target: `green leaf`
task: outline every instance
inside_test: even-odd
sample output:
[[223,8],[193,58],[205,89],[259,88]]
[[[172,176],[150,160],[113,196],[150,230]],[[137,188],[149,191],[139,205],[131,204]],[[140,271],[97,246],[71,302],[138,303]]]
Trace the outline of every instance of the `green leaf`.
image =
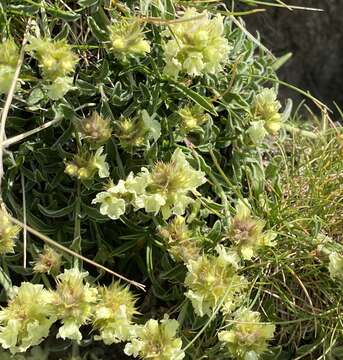
[[100,0],[78,0],[78,3],[82,8],[89,7],[99,4]]
[[101,42],[109,40],[108,39],[108,35],[106,31],[100,27],[96,21],[93,17],[89,17],[87,18],[88,24],[89,26],[92,32],[92,33],[97,40]]
[[276,72],[279,69],[292,58],[293,54],[290,52],[276,59],[274,63],[273,62],[272,67]]
[[87,215],[89,218],[98,222],[105,222],[109,220],[109,218],[108,217],[101,214],[98,209],[94,207],[90,207],[82,203],[81,206],[82,211],[83,215]]
[[221,236],[221,232],[222,228],[220,220],[217,220],[213,226],[211,230],[208,234],[207,237],[215,243],[216,243],[220,240]]
[[74,209],[74,201],[72,204],[57,210],[54,210],[48,209],[44,207],[40,204],[38,204],[38,207],[42,214],[49,217],[54,218],[58,218],[63,217],[71,213]]
[[174,87],[178,90],[184,95],[191,100],[202,107],[203,109],[216,116],[218,115],[212,103],[205,97],[192,90],[184,85],[177,82],[173,80],[169,80],[169,82],[171,82],[173,87]]
[[138,239],[134,239],[130,241],[125,241],[122,245],[117,247],[111,252],[110,257],[114,257],[124,255],[129,250],[137,246]]
[[5,290],[7,294],[12,290],[12,282],[10,276],[6,273],[2,267],[0,267],[0,283]]
[[68,11],[68,12],[62,10],[58,8],[52,7],[46,7],[46,12],[50,14],[51,15],[64,20],[68,22],[69,21],[75,21],[79,19],[80,17],[80,15],[72,11]]
[[44,94],[43,90],[39,87],[38,88],[34,88],[31,92],[27,100],[27,104],[31,106],[32,105],[34,105],[38,103],[42,100],[43,100],[45,95]]
[[68,23],[64,23],[62,28],[60,32],[58,33],[54,39],[55,40],[60,40],[65,39],[67,38],[70,31],[70,27]]

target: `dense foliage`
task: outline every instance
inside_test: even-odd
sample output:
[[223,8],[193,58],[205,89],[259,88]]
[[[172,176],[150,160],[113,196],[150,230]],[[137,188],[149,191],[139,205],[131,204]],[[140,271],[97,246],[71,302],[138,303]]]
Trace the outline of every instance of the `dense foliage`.
[[120,2],[103,0],[57,1],[14,0],[0,4],[0,97],[2,112],[0,133],[2,209],[0,213],[1,293],[0,329],[1,359],[89,359],[134,358],[164,360],[199,359],[338,359],[342,357],[341,282],[343,278],[342,213],[342,137],[337,127],[327,127],[328,109],[315,99],[324,119],[318,129],[301,130],[290,123],[291,102],[281,103],[277,95],[280,82],[274,72],[284,60],[276,59],[255,37],[248,33],[240,16],[252,14],[256,9],[236,7],[235,3],[150,0]]

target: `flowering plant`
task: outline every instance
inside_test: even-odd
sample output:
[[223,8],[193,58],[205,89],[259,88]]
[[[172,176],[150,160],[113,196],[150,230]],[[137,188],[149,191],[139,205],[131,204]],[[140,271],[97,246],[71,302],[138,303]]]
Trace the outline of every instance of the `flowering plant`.
[[78,360],[120,358],[123,353],[132,358],[164,360],[235,359],[282,358],[338,358],[342,341],[341,301],[342,257],[342,131],[338,123],[334,131],[328,128],[330,111],[316,101],[325,116],[322,127],[315,132],[310,125],[292,123],[290,101],[284,101],[278,91],[283,84],[274,72],[286,58],[276,59],[246,27],[241,17],[260,11],[261,3],[255,0],[218,2],[214,1],[145,0],[135,1],[85,0],[41,1],[15,0],[0,5],[0,102],[1,106],[0,147],[0,291],[0,359],[11,353],[19,360],[58,358]]

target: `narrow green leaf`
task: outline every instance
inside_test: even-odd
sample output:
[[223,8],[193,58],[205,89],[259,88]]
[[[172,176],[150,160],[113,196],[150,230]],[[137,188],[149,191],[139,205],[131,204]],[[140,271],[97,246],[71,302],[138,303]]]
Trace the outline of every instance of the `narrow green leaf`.
[[38,204],[38,207],[42,214],[49,217],[56,218],[64,217],[65,216],[72,212],[74,209],[74,203],[72,203],[72,204],[65,207],[57,210],[53,210],[45,208],[45,207],[40,204]]
[[181,92],[181,93],[194,102],[199,105],[207,111],[212,114],[216,116],[218,115],[214,107],[210,101],[205,97],[192,90],[184,85],[172,80],[168,80],[172,83],[173,88],[174,87]]
[[69,11],[67,12],[57,8],[50,7],[46,7],[46,12],[53,16],[57,17],[66,21],[75,21],[79,19],[80,17],[80,15],[72,11]]
[[93,17],[88,17],[87,22],[88,20],[88,24],[92,32],[92,33],[97,40],[102,42],[108,40],[108,35],[106,31],[100,27]]

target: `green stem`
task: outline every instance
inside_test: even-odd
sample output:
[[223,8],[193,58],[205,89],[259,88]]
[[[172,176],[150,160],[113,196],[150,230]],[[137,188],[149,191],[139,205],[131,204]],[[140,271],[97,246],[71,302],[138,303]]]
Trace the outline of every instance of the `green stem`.
[[[75,202],[74,219],[74,236],[73,241],[71,245],[71,248],[78,253],[81,253],[81,200],[81,184],[79,180],[77,180],[77,197]],[[81,264],[78,258],[74,258],[74,266],[77,267]]]
[[[207,174],[210,178],[213,183],[217,188],[224,208],[226,222],[230,217],[229,207],[230,205],[227,199],[227,196],[221,185],[212,173],[208,172],[206,172]],[[192,151],[196,158],[198,155],[194,149],[193,151]],[[214,155],[211,149],[210,148],[210,153],[212,152],[213,156]],[[217,162],[218,166],[220,165]]]
[[226,299],[227,301],[227,296],[231,290],[230,288],[228,289],[227,289],[223,297],[219,303],[216,308],[211,315],[206,323],[203,327],[191,341],[184,347],[183,351],[186,352],[187,349],[200,337],[216,316],[220,310],[225,301]]
[[242,197],[241,193],[237,190],[237,186],[234,185],[226,175],[220,165],[212,149],[210,147],[209,152],[211,157],[214,164],[216,168],[227,184],[234,192],[238,198],[242,199]]
[[78,358],[79,356],[79,347],[76,341],[73,341],[72,344],[72,358],[73,360]]
[[289,132],[293,134],[297,134],[311,139],[317,139],[322,135],[319,133],[317,134],[311,131],[309,131],[301,129],[289,124],[283,124],[283,128],[284,128]]

